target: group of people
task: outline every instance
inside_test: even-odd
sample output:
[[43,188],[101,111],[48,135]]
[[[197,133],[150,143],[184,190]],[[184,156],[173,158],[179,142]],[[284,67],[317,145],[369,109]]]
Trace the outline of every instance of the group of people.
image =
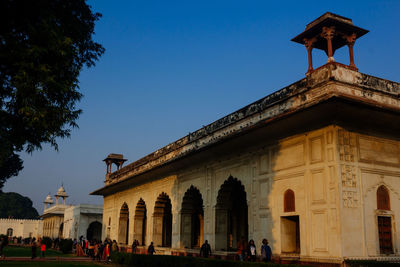
[[39,246],[40,250],[40,257],[43,258],[45,257],[46,248],[46,244],[43,242],[39,240],[39,242],[36,242],[36,238],[33,238],[31,241],[31,248],[32,254],[31,259],[35,259],[37,256],[37,249]]
[[[247,243],[243,236],[237,244],[237,253],[239,256],[239,260],[244,261],[246,260],[251,261],[256,261],[257,259],[257,249],[253,239],[252,239]],[[268,244],[268,240],[264,238],[262,241],[261,246],[261,260],[265,262],[267,262],[271,261],[272,257],[272,252],[271,248]]]
[[[240,241],[237,244],[237,253],[239,256],[239,260],[242,261],[248,260],[249,261],[256,261],[257,257],[257,251],[255,243],[252,239],[247,243],[243,236]],[[267,238],[262,240],[261,249],[261,257],[262,261],[267,262],[271,261],[272,257],[272,251],[269,245],[268,246],[268,242]]]
[[[35,259],[37,256],[37,249],[39,246],[41,252],[40,257],[43,258],[45,257],[46,246],[40,239],[38,243],[36,240],[36,238],[31,238],[30,241],[31,250],[32,254],[31,255],[31,259]],[[7,237],[1,236],[0,239],[0,258],[5,258],[4,249],[7,245],[8,245],[9,241]]]
[[111,241],[110,239],[107,239],[103,242],[95,240],[86,240],[81,237],[79,241],[76,242],[76,255],[79,256],[87,256],[93,259],[94,260],[99,260],[97,261],[103,260],[110,261],[110,256],[111,252],[115,251],[119,251],[119,248],[117,243],[116,240]]
[[[132,244],[132,253],[137,253],[138,246],[140,245],[139,241],[135,239]],[[147,250],[147,254],[152,255],[155,253],[154,243],[152,242],[151,242]]]
[[[237,244],[237,251],[238,257],[240,261],[251,261],[255,262],[257,259],[257,251],[255,243],[252,239],[248,242],[242,237],[240,241]],[[270,262],[272,258],[272,251],[268,243],[268,239],[263,239],[261,246],[261,260],[265,262]],[[207,258],[211,255],[211,247],[206,239],[204,243],[200,249],[200,256]]]
[[[94,260],[105,260],[110,261],[110,256],[111,252],[120,251],[116,240],[107,239],[103,242],[95,240],[86,240],[82,237],[78,240],[74,240],[73,245],[76,251],[77,256],[86,256],[90,257]],[[247,241],[242,236],[240,240],[237,244],[237,254],[240,261],[256,261],[258,256],[256,246],[254,240]],[[263,239],[261,246],[261,260],[265,262],[271,261],[272,257],[272,252],[267,239]],[[46,247],[45,243],[40,240],[37,243],[34,237],[31,242],[32,254],[32,259],[36,259],[36,253],[38,246],[40,249],[40,257],[45,257]],[[211,246],[206,239],[200,249],[200,256],[207,258],[211,255]],[[0,258],[4,256],[3,249],[8,243],[6,238],[0,236]],[[152,241],[147,250],[147,254],[152,255],[156,252]],[[134,240],[132,244],[132,253],[136,253],[138,245],[140,245],[138,240]]]

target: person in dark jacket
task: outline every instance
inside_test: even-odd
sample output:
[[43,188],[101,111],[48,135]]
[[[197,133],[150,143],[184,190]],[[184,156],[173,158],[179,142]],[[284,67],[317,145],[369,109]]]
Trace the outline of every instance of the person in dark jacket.
[[151,244],[149,246],[147,251],[149,255],[153,255],[155,252],[154,246],[152,241]]
[[36,240],[37,239],[33,238],[31,246],[31,251],[32,251],[31,255],[31,259],[35,259],[36,258],[36,254],[37,248]]
[[268,241],[267,239],[263,239],[261,249],[262,260],[265,262],[270,262],[272,257],[272,252],[270,246],[268,245]]
[[208,242],[208,240],[205,240],[205,242],[201,247],[200,252],[200,256],[205,257],[203,258],[208,258],[209,255],[211,255],[211,248]]

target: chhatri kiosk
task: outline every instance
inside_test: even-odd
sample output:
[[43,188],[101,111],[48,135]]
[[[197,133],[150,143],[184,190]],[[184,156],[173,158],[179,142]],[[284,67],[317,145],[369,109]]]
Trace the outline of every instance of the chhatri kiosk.
[[[398,260],[400,256],[400,234],[397,230],[400,226],[400,84],[358,72],[353,50],[356,40],[368,32],[354,25],[352,20],[330,13],[326,13],[306,26],[306,30],[292,40],[306,46],[309,62],[306,77],[212,123],[124,167],[120,166],[122,155],[117,159],[118,170],[107,173],[104,186],[91,194],[104,196],[103,237],[107,236],[129,246],[136,238],[143,245],[155,244],[157,252],[168,254],[195,254],[203,241],[208,239],[215,254],[223,258],[234,257],[237,243],[241,236],[255,241],[259,249],[263,237],[268,239],[276,259],[288,262],[308,262],[341,266],[346,259],[363,259]],[[328,55],[328,63],[315,69],[312,63],[312,49],[322,49]],[[334,51],[347,45],[350,65],[334,62]]]

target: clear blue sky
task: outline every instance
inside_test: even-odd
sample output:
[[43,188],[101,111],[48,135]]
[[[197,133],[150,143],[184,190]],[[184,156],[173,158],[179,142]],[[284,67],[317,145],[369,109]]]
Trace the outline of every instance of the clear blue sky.
[[[96,26],[96,40],[106,48],[106,52],[94,68],[82,71],[80,87],[84,97],[78,106],[84,111],[78,122],[80,128],[73,131],[70,139],[60,140],[59,153],[47,146],[31,155],[22,153],[25,168],[18,177],[11,178],[5,185],[4,192],[14,191],[31,198],[40,214],[43,209],[43,201],[48,193],[54,194],[62,182],[70,198],[66,201],[71,204],[88,203],[102,203],[102,197],[88,196],[90,192],[103,186],[106,168],[103,160],[108,153],[123,153],[130,163],[215,120],[304,77],[307,67],[307,55],[304,47],[289,40],[305,29],[305,25],[328,11],[353,19],[355,25],[371,31],[357,41],[355,47],[355,62],[361,72],[400,82],[400,1],[295,1],[125,1],[94,0],[89,2],[95,12],[101,12],[103,16]],[[348,64],[347,49],[343,48],[335,53],[336,61]],[[327,59],[323,53],[314,51],[314,66],[323,65]]]

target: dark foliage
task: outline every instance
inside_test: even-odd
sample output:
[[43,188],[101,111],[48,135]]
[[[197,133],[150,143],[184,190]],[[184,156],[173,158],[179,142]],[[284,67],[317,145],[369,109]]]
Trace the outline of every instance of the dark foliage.
[[394,266],[399,267],[400,265],[400,263],[392,262],[388,262],[373,260],[346,260],[345,262],[348,266],[355,267],[379,267],[381,266],[386,267],[390,267]]
[[46,245],[46,249],[48,249],[52,247],[53,242],[51,238],[49,237],[43,237],[41,241],[41,244],[45,244]]
[[[122,265],[140,267],[168,267],[172,266],[177,267],[242,267],[258,267],[267,266],[276,267],[289,266],[285,265],[270,263],[267,264],[263,263],[257,263],[249,262],[233,261],[213,259],[208,258],[184,257],[178,256],[156,255],[146,255],[126,253],[115,252],[111,254],[111,259],[113,263],[122,264]],[[301,265],[290,265],[292,267],[299,266]],[[302,267],[306,267],[303,264]]]
[[25,197],[17,193],[12,192],[6,193],[0,192],[0,218],[28,219],[37,219],[39,215],[36,209],[32,205],[32,201],[27,197]]
[[4,246],[8,245],[8,236],[3,234],[0,234],[0,240],[2,237],[4,241],[5,239],[5,243]]
[[61,251],[65,254],[70,253],[72,250],[73,245],[73,241],[70,239],[62,239],[59,244],[59,247]]
[[17,153],[25,150],[29,152],[40,149],[43,143],[49,143],[57,150],[57,143],[55,139],[69,137],[71,129],[77,126],[76,121],[82,111],[75,106],[82,96],[79,91],[78,80],[79,74],[83,67],[93,66],[95,61],[104,53],[104,48],[92,40],[95,23],[100,17],[100,13],[93,13],[84,0],[1,0],[0,5],[0,152],[0,190],[7,178],[17,175],[22,168],[22,162]]

